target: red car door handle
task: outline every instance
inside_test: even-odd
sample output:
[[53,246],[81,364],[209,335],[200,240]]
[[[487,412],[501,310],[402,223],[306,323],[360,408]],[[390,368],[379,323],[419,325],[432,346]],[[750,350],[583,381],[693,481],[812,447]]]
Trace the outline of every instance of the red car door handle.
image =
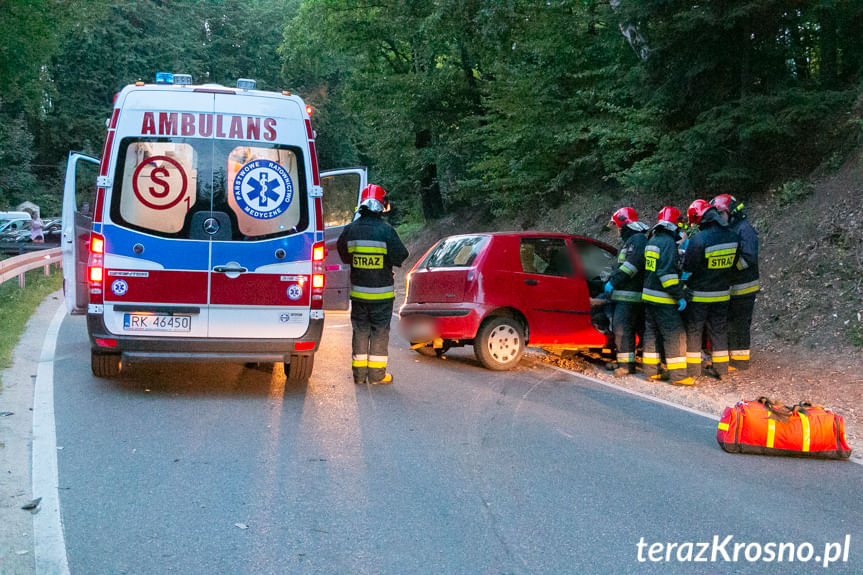
[[538,285],[538,281],[537,280],[533,280],[527,279],[523,282],[527,285],[532,285],[530,286]]

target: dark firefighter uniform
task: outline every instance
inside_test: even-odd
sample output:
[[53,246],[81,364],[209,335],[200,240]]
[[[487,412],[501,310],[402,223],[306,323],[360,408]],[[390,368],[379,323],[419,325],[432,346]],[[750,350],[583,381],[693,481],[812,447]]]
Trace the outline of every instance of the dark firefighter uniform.
[[678,310],[679,300],[684,299],[684,293],[678,272],[678,248],[676,242],[676,233],[657,225],[645,248],[645,276],[642,294],[644,304],[645,322],[643,356],[643,371],[646,376],[658,376],[663,351],[671,382],[686,379],[686,334],[682,318]]
[[689,274],[686,284],[691,300],[686,310],[687,358],[688,375],[695,377],[702,375],[702,361],[701,352],[705,327],[708,335],[713,366],[718,375],[728,375],[728,304],[730,297],[731,269],[737,262],[738,239],[736,235],[727,225],[716,210],[712,207],[704,214],[699,223],[699,231],[690,240],[683,258],[683,271]]
[[[613,272],[608,281],[613,286],[612,300],[615,304],[612,323],[617,353],[616,357],[619,368],[623,368],[633,373],[635,369],[636,334],[641,334],[644,317],[644,310],[642,300],[642,290],[644,283],[644,250],[648,241],[647,234],[643,231],[636,231],[627,226],[619,228],[625,243],[618,254],[619,267]],[[645,224],[644,231],[648,230]]]
[[739,258],[731,273],[730,299],[728,313],[728,341],[732,366],[739,369],[748,369],[750,360],[750,333],[752,317],[757,293],[759,288],[758,253],[758,233],[742,214],[733,214],[731,228],[739,239]]
[[376,382],[384,380],[387,365],[390,322],[393,309],[394,293],[393,266],[399,266],[408,258],[408,252],[394,229],[379,215],[361,206],[359,218],[345,227],[338,240],[337,247],[342,261],[351,265],[350,281],[351,319],[353,328],[352,351],[352,370],[355,383]]

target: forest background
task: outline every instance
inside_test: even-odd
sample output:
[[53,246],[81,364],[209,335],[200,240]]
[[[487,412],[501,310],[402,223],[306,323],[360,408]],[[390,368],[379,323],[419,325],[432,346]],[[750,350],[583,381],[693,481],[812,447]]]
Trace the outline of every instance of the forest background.
[[687,2],[671,0],[185,0],[0,0],[0,208],[28,199],[43,204],[49,214],[59,211],[62,170],[69,149],[99,155],[113,96],[123,86],[161,71],[191,73],[197,83],[214,82],[232,86],[238,77],[256,78],[261,89],[295,91],[313,105],[321,167],[365,164],[398,202],[400,223],[428,221],[465,207],[490,217],[509,216],[533,205],[551,209],[565,201],[602,194],[633,195],[654,199],[657,206],[678,199],[729,192],[742,199],[773,187],[793,196],[796,182],[824,163],[837,167],[861,136],[860,95],[863,64],[863,3],[837,0],[764,0]]
[[755,347],[779,346],[777,342],[819,344],[841,356],[863,344],[863,177],[860,173],[863,72],[863,1],[833,0],[285,0],[0,0],[0,210],[30,199],[41,205],[43,216],[59,215],[64,165],[70,149],[99,156],[115,92],[138,79],[151,82],[158,71],[192,74],[195,82],[234,85],[237,78],[254,78],[262,90],[292,90],[312,105],[320,167],[368,165],[373,181],[386,187],[396,208],[391,219],[420,252],[443,233],[515,227],[597,234],[616,206],[632,205],[650,222],[663,204],[685,209],[694,198],[731,192],[749,207],[762,240],[763,293],[756,310]]

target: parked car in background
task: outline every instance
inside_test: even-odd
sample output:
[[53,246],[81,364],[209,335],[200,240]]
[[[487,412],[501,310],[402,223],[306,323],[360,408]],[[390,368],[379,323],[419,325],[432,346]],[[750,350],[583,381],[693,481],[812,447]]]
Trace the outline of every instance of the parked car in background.
[[2,229],[0,229],[0,241],[7,242],[18,242],[22,237],[30,238],[31,219],[25,220],[15,220],[11,221]]
[[17,211],[10,212],[0,212],[0,237],[9,233],[21,230],[25,226],[29,230],[31,218],[27,212]]
[[566,349],[603,348],[611,344],[610,334],[596,328],[602,323],[592,321],[593,315],[604,315],[602,306],[591,307],[591,298],[602,295],[604,279],[616,259],[616,250],[611,246],[587,237],[558,233],[524,232],[503,233],[499,232],[450,236],[439,241],[417,262],[408,274],[405,300],[399,311],[403,329],[415,350],[426,355],[439,355],[451,347],[472,345],[477,358],[485,367],[495,370],[511,369],[517,364],[527,346]]
[[[0,241],[20,243],[32,242],[31,231],[31,220],[18,222],[18,225],[7,229],[6,231],[0,232]],[[60,218],[43,220],[43,229],[44,243],[59,245],[62,231],[62,222]]]

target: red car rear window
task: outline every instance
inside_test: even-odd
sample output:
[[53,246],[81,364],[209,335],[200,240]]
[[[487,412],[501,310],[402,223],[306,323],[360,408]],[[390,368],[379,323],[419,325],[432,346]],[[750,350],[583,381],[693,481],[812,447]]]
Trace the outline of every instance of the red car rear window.
[[443,240],[431,251],[420,268],[457,267],[470,267],[479,254],[487,243],[488,236],[454,236]]

